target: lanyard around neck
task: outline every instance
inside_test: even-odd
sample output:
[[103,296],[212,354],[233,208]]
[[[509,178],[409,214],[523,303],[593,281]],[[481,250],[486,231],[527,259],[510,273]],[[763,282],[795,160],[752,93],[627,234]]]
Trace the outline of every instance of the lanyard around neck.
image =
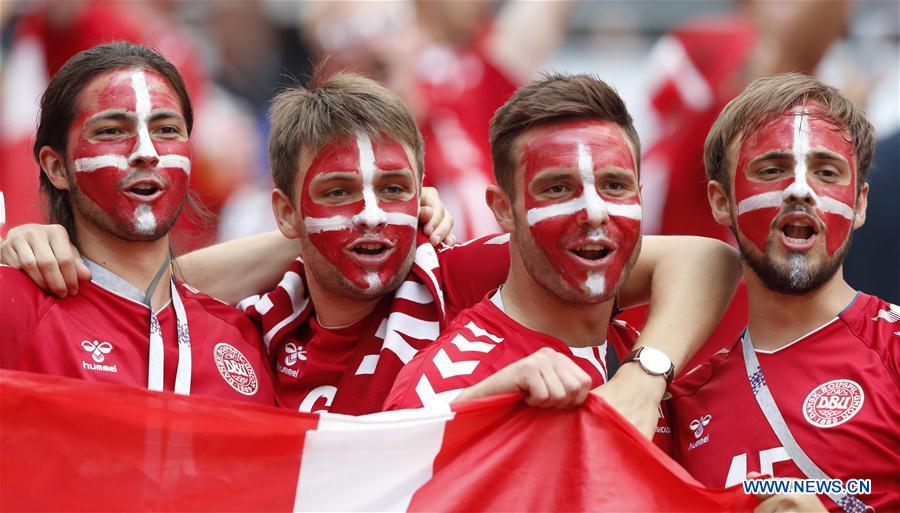
[[[776,403],[764,375],[747,328],[743,332],[741,339],[743,357],[748,378],[755,398],[766,419],[790,458],[807,478],[822,480],[832,479],[814,463],[798,444],[793,436]],[[854,495],[846,494],[826,493],[830,498],[847,513],[862,513],[873,510]]]
[[[164,387],[164,347],[161,329],[157,314],[152,307],[152,297],[159,282],[166,269],[171,265],[168,256],[151,283],[144,297],[144,303],[150,308],[148,375],[148,390],[162,391]],[[176,330],[179,356],[177,366],[174,393],[184,395],[190,395],[192,358],[188,325],[186,312],[173,278],[170,275],[170,293],[176,319]]]

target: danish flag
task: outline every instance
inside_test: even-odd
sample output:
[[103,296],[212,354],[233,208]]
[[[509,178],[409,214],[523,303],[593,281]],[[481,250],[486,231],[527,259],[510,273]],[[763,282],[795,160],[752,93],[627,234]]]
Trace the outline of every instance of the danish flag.
[[[501,396],[434,409],[406,410],[355,417],[335,414],[309,414],[197,396],[185,396],[55,376],[0,370],[0,409],[16,414],[0,416],[0,470],[4,480],[0,492],[0,511],[407,511],[751,511],[758,501],[736,489],[705,489],[594,394],[578,409],[552,410],[527,407],[517,396]],[[98,486],[99,480],[116,486]]]

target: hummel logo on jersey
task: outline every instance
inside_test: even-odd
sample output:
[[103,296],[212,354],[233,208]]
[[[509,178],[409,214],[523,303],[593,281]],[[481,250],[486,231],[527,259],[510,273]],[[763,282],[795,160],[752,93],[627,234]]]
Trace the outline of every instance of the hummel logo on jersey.
[[106,372],[116,373],[117,369],[116,365],[103,365],[102,363],[113,348],[112,344],[108,342],[100,342],[96,340],[91,341],[87,340],[83,340],[81,346],[86,352],[90,353],[92,358],[97,363],[82,362],[84,370],[88,370]]
[[293,342],[288,342],[285,346],[284,350],[286,354],[284,361],[285,366],[292,366],[297,363],[298,360],[307,360],[306,350],[302,347],[298,348]]
[[108,342],[99,342],[95,340],[93,341],[84,340],[81,344],[83,349],[91,354],[93,360],[98,363],[102,363],[105,359],[105,355],[110,353],[114,347]]
[[708,432],[704,437],[704,428],[711,422],[711,414],[707,414],[703,416],[693,420],[690,422],[689,427],[692,430],[696,440],[688,445],[688,450],[692,450],[708,442],[710,434]]
[[296,379],[299,375],[300,370],[292,367],[299,361],[307,361],[307,353],[304,347],[298,347],[294,342],[289,342],[283,347],[282,352],[284,356],[281,361],[276,361],[276,370],[281,373]]

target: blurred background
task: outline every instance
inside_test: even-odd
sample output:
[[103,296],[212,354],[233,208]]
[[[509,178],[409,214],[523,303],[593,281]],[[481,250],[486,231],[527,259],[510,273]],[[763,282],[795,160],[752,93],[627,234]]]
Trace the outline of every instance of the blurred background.
[[[753,78],[777,72],[798,71],[813,74],[844,91],[868,113],[880,140],[871,176],[868,222],[856,235],[846,273],[852,285],[900,304],[900,0],[692,1],[446,1],[402,0],[384,2],[253,0],[242,1],[156,0],[0,0],[0,189],[5,200],[6,227],[43,220],[37,188],[38,168],[30,154],[38,100],[49,78],[72,54],[107,40],[124,39],[155,47],[176,65],[187,79],[195,109],[193,189],[217,216],[211,227],[185,216],[178,227],[180,250],[275,228],[269,205],[271,187],[266,155],[267,103],[281,87],[303,79],[324,59],[326,72],[343,69],[364,73],[400,93],[415,112],[426,141],[426,183],[437,187],[456,220],[456,234],[461,240],[498,230],[483,200],[483,189],[492,179],[488,140],[488,119],[517,87],[547,71],[592,72],[616,87],[629,106],[643,142],[644,232],[706,235],[732,242],[730,234],[712,222],[707,203],[701,155],[706,133],[721,108]],[[732,308],[740,319],[742,305]]]

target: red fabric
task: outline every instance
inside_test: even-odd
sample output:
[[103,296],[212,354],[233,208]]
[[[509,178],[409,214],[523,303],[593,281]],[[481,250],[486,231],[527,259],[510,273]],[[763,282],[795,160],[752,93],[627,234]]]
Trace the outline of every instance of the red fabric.
[[[224,402],[211,398],[191,398],[59,377],[0,370],[0,407],[5,412],[0,425],[0,472],[3,476],[0,501],[1,510],[116,511],[286,511],[324,500],[338,508],[347,503],[346,490],[368,489],[369,496],[351,497],[359,510],[464,511],[750,511],[758,501],[735,490],[706,490],[642,437],[598,397],[591,396],[583,408],[568,410],[539,410],[526,407],[514,397],[504,396],[460,405],[454,414],[441,416],[424,411],[380,414],[377,419],[346,418],[341,429],[323,433],[327,418],[273,408]],[[370,439],[401,456],[408,439],[402,435],[422,425],[433,426],[439,451],[423,461],[427,477],[417,484],[387,481],[376,472],[368,481],[379,481],[379,487],[344,479],[355,463],[367,461],[367,451],[348,453],[342,447]],[[403,455],[392,461],[377,461],[389,473],[405,464]],[[302,470],[317,459],[322,471],[310,476]],[[329,460],[313,453],[328,448],[335,456]],[[406,490],[400,500],[391,502],[399,490]]]
[[[61,300],[42,292],[22,271],[0,266],[0,367],[73,377],[94,381],[122,384],[147,388],[148,373],[150,316],[147,306],[116,294],[91,282],[82,282],[77,295]],[[178,284],[188,320],[192,359],[191,393],[273,406],[275,399],[271,373],[266,362],[257,330],[239,311],[208,296],[196,293],[182,284]],[[158,314],[165,351],[163,384],[165,390],[174,390],[178,347],[174,307],[170,304]],[[224,342],[244,356],[234,361],[251,366],[256,386],[236,380],[221,355],[216,355],[215,347]],[[103,343],[106,353],[88,349]]]
[[[756,352],[766,380],[780,410],[798,443],[816,464],[831,477],[844,480],[853,478],[872,479],[872,494],[859,497],[878,511],[900,511],[900,473],[898,467],[900,447],[896,423],[900,413],[900,308],[861,293],[850,307],[820,329],[772,353]],[[781,453],[781,446],[757,404],[747,377],[739,340],[715,355],[713,360],[678,380],[673,388],[672,417],[677,457],[688,470],[707,486],[723,486],[743,477],[748,470],[781,477],[804,477],[796,466]],[[839,396],[835,404],[809,398],[811,393],[832,380],[849,380],[856,383],[845,390],[858,391],[862,401],[856,413],[843,423],[825,427],[811,421],[847,411],[850,401],[840,402],[849,395]],[[699,432],[689,427],[692,421],[710,415],[708,422]],[[841,511],[830,499],[822,498],[832,511]],[[808,418],[805,412],[810,406],[816,408]]]
[[486,237],[436,253],[425,236],[420,234],[412,271],[395,294],[387,296],[371,314],[349,327],[330,329],[320,326],[306,291],[303,263],[296,260],[279,286],[268,293],[242,301],[239,306],[261,327],[274,369],[279,400],[286,406],[303,411],[324,411],[356,415],[379,412],[398,372],[420,350],[436,339],[450,315],[476,302],[489,290],[498,286],[505,279],[508,266],[508,246],[504,237],[499,244],[491,242],[495,237]]

